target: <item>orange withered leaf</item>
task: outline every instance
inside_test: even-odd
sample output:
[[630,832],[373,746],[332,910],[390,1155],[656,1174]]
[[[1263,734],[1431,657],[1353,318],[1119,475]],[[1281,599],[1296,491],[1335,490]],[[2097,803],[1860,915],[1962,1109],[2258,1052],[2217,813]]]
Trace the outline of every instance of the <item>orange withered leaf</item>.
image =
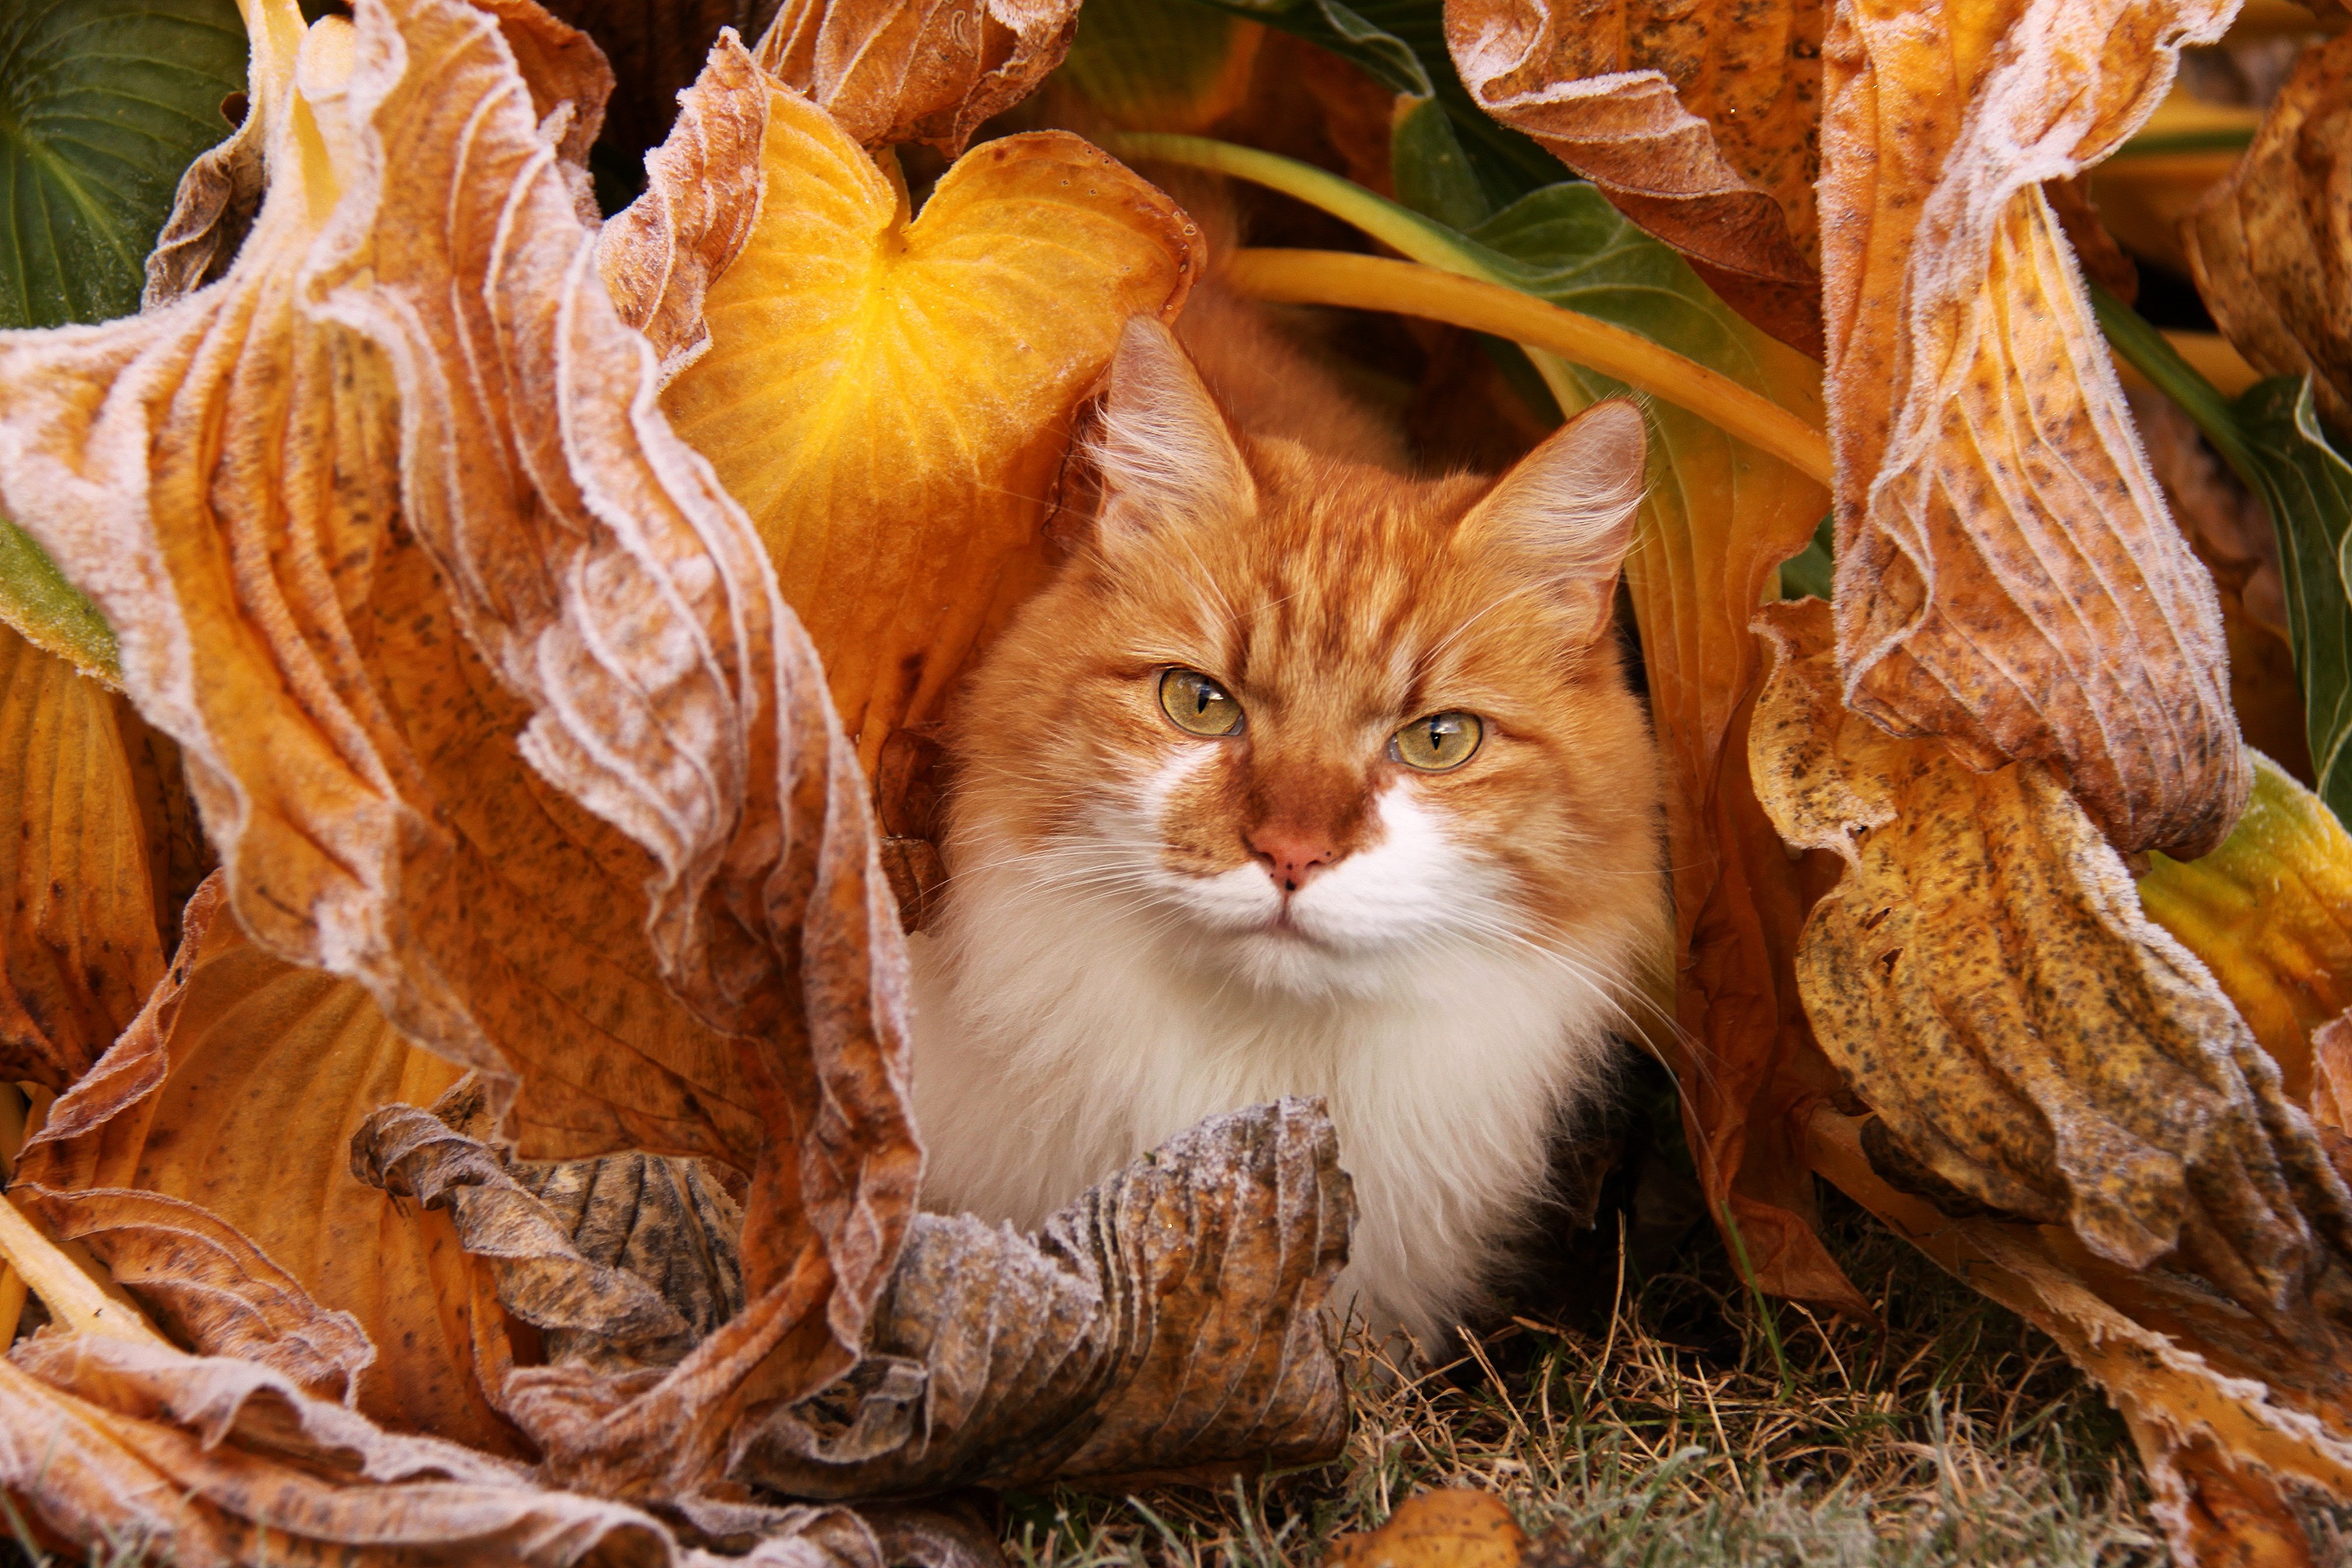
[[868,147],[921,141],[956,156],[980,124],[1021,100],[1064,59],[1075,34],[1079,0],[784,0],[756,49],[760,62],[772,75],[829,111],[854,139]]
[[68,662],[0,625],[0,1080],[32,1081],[60,1090],[90,1066],[137,1013],[163,970],[147,825],[118,713],[119,698]]
[[2224,838],[2250,787],[2226,689],[2222,633],[2211,584],[2168,519],[2136,441],[2079,274],[2040,182],[2074,174],[2109,153],[2149,115],[2171,80],[2182,44],[2217,38],[2232,8],[2221,0],[2014,0],[1990,6],[1931,0],[1843,0],[1825,44],[1822,202],[1832,442],[1838,465],[1837,639],[1844,700],[1899,734],[1937,736],[1974,768],[2033,758],[2053,764],[2116,847],[2196,855]]
[[230,915],[217,878],[191,901],[182,951],[140,1017],[88,1075],[58,1101],[19,1163],[16,1197],[57,1237],[81,1240],[184,1342],[208,1354],[242,1356],[277,1368],[322,1397],[352,1398],[358,1410],[392,1429],[430,1432],[494,1453],[523,1451],[488,1400],[512,1352],[486,1274],[462,1256],[446,1218],[404,1210],[352,1176],[348,1145],[369,1109],[388,1100],[432,1099],[458,1076],[456,1067],[404,1041],[358,982],[288,963],[250,941]]
[[1464,82],[1481,107],[1503,123],[1528,134],[1595,184],[1633,222],[1680,250],[1727,304],[1776,337],[1818,359],[1823,353],[1814,184],[1820,163],[1816,135],[1824,7],[1821,0],[1781,0],[1774,5],[1662,5],[1647,0],[1568,5],[1535,0],[1446,0],[1445,40]]
[[254,107],[264,121],[268,195],[219,280],[143,316],[99,327],[0,335],[0,501],[123,632],[125,689],[184,750],[236,919],[269,954],[358,981],[394,1028],[481,1077],[525,1152],[568,1157],[633,1146],[711,1156],[750,1171],[744,1270],[769,1309],[746,1314],[741,1348],[778,1394],[845,1366],[910,1211],[918,1157],[904,1106],[901,938],[876,861],[862,777],[830,711],[816,658],[780,598],[757,531],[656,409],[656,357],[614,310],[599,274],[583,158],[605,76],[574,35],[524,4],[484,11],[454,0],[370,0],[307,29],[288,0],[254,0]]
[[1528,1550],[1528,1539],[1502,1498],[1493,1493],[1451,1489],[1422,1492],[1402,1502],[1379,1530],[1339,1537],[1334,1543],[1325,1568],[1515,1568]]
[[782,88],[712,74],[703,112],[730,121],[747,110],[719,93],[765,96],[757,225],[702,298],[709,343],[664,390],[663,408],[758,525],[790,602],[823,657],[836,706],[870,774],[891,732],[926,721],[989,626],[1036,584],[1045,568],[1043,529],[1059,487],[1076,406],[1101,373],[1129,316],[1174,314],[1194,268],[1192,225],[1166,196],[1081,139],[1048,132],[992,140],[950,168],[910,222],[904,193],[828,114]]
[[2252,145],[2231,175],[2210,190],[2179,231],[2200,294],[2231,342],[2267,375],[2311,374],[2320,414],[2337,431],[2352,430],[2352,185],[2342,151],[2352,126],[2352,38],[2339,37],[2306,49],[2272,104]]

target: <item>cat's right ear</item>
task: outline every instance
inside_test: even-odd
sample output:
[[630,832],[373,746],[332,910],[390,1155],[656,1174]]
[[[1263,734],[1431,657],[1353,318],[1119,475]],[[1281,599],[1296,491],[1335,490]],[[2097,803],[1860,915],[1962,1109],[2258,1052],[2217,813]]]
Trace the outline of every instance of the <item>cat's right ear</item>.
[[1127,323],[1112,363],[1090,450],[1107,490],[1102,526],[1108,531],[1143,532],[1160,521],[1246,514],[1256,507],[1255,488],[1233,432],[1185,353],[1168,328],[1152,317],[1138,315]]

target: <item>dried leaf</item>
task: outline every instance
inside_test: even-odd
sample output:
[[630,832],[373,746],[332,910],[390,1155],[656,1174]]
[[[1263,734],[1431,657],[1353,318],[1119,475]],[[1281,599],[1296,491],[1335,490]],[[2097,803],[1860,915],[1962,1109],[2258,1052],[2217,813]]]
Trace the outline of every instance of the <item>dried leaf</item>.
[[0,1487],[28,1501],[33,1517],[79,1549],[137,1550],[184,1568],[330,1560],[368,1564],[457,1558],[567,1567],[585,1561],[670,1565],[685,1556],[664,1524],[622,1503],[541,1489],[518,1467],[432,1437],[398,1436],[248,1361],[210,1358],[94,1335],[40,1335],[0,1364]]
[[1838,853],[1848,869],[1807,919],[1795,970],[1816,1038],[1905,1157],[1942,1184],[1996,1211],[2070,1227],[2093,1255],[2133,1270],[2167,1259],[2274,1326],[2310,1316],[2311,1291],[2352,1252],[2352,1193],[2328,1161],[2308,1116],[2286,1097],[2278,1071],[2201,963],[2142,914],[2123,863],[2046,765],[2030,763],[1978,774],[1927,742],[1896,741],[1839,704],[1827,606],[1811,600],[1767,607],[1757,622],[1777,650],[1749,747],[1759,796],[1790,844]]
[[406,1212],[352,1177],[347,1147],[362,1118],[384,1100],[432,1098],[457,1078],[456,1068],[404,1042],[357,983],[288,964],[256,946],[230,917],[217,879],[191,901],[183,951],[136,1023],[53,1110],[20,1161],[17,1196],[57,1236],[82,1240],[184,1341],[207,1354],[252,1358],[327,1398],[354,1397],[357,1409],[390,1429],[432,1432],[496,1454],[522,1451],[510,1428],[486,1400],[512,1355],[487,1274],[463,1258],[444,1217]]
[[1681,250],[1717,292],[1750,321],[1818,360],[1823,352],[1813,183],[1820,171],[1814,124],[1820,90],[1822,9],[1819,0],[1697,7],[1634,0],[1567,6],[1540,0],[1448,0],[1445,37],[1463,81],[1480,106],[1503,123],[1528,134],[1598,186],[1637,225]]
[[743,1267],[756,1305],[706,1342],[694,1373],[563,1429],[551,1464],[604,1453],[685,1495],[718,1463],[730,1402],[794,1396],[848,1365],[911,1210],[918,1156],[905,1111],[901,941],[878,869],[859,773],[749,521],[656,411],[654,353],[616,315],[597,272],[583,163],[604,74],[577,36],[521,4],[486,13],[455,0],[369,0],[304,32],[288,0],[267,0],[256,21],[269,188],[256,226],[221,281],[162,310],[102,328],[0,336],[0,501],[127,633],[123,679],[143,711],[184,746],[237,920],[266,952],[358,980],[394,1028],[481,1076],[527,1153],[570,1158],[632,1146],[717,1157],[750,1170]]
[[1063,60],[1075,36],[1078,0],[784,0],[756,51],[762,68],[828,111],[856,142],[869,147],[920,141],[957,157],[982,123],[1023,100]]
[[1319,1310],[1345,1258],[1355,1204],[1321,1103],[1289,1100],[1213,1119],[1179,1136],[1055,1215],[1034,1239],[965,1217],[920,1216],[876,1315],[866,1357],[841,1384],[764,1418],[740,1439],[732,1474],[793,1496],[822,1498],[927,1493],[962,1484],[1027,1488],[1055,1480],[1196,1471],[1208,1466],[1314,1464],[1336,1455],[1346,1435],[1345,1403]]
[[[674,1365],[716,1322],[691,1325],[660,1291],[640,1276],[646,1269],[590,1258],[575,1244],[573,1232],[485,1145],[415,1106],[393,1103],[371,1112],[350,1142],[352,1173],[370,1186],[450,1213],[465,1252],[488,1263],[497,1277],[499,1299],[510,1312],[548,1333],[551,1360],[587,1355],[604,1364],[618,1355],[633,1365]],[[682,1226],[662,1242],[688,1243]]]
[[2294,663],[2277,531],[2264,504],[2202,438],[2187,412],[2151,387],[2128,393],[2143,446],[2172,515],[2215,584],[2227,646],[2231,701],[2247,744],[2272,756],[2299,779],[2313,777],[2302,698]]
[[1379,1530],[1339,1536],[1333,1543],[1323,1568],[1515,1568],[1526,1552],[1528,1540],[1502,1499],[1491,1493],[1459,1489],[1440,1489],[1419,1493],[1401,1504]]
[[1135,313],[1174,314],[1194,266],[1191,225],[1163,195],[1078,138],[1056,132],[1011,136],[986,143],[948,171],[910,224],[902,194],[826,114],[782,89],[751,87],[767,94],[763,189],[754,232],[705,297],[710,347],[665,390],[663,408],[751,514],[827,670],[835,704],[870,772],[891,731],[928,719],[986,629],[1034,585],[1045,569],[1042,531],[1066,454],[1074,409],[1107,364],[1121,324]]
[[2181,44],[2218,37],[2231,8],[2221,0],[2014,0],[1997,8],[1905,0],[1884,5],[1841,5],[1826,47],[1822,209],[1845,215],[1823,229],[1832,438],[1838,462],[1837,637],[1844,700],[1899,734],[1937,736],[1973,768],[2032,758],[2054,765],[2116,847],[2196,855],[2225,838],[2250,786],[2226,690],[2222,637],[2212,588],[2168,520],[2132,433],[2076,268],[2040,184],[2097,163],[2144,121],[2169,84]]
[[[2352,1486],[2352,1348],[2340,1329],[2346,1305],[2340,1272],[2332,1276],[2326,1311],[2300,1314],[2288,1322],[2250,1314],[2216,1297],[2203,1281],[2158,1268],[2135,1272],[2097,1257],[2063,1228],[1950,1215],[1891,1186],[1869,1163],[1856,1123],[1822,1105],[1810,1114],[1809,1145],[1814,1168],[1970,1287],[2008,1306],[2054,1338],[2070,1360],[2098,1382],[2124,1415],[2147,1466],[2156,1512],[2185,1565],[2256,1561],[2320,1562],[2279,1489],[2286,1482],[2339,1498]],[[2250,1559],[2258,1541],[2303,1554]]]
[[2342,151],[2352,130],[2352,37],[2339,37],[2304,51],[2232,175],[2209,191],[2180,231],[2200,292],[2230,342],[2266,375],[2313,375],[2321,419],[2337,431],[2352,431],[2352,165]]
[[0,625],[0,1081],[31,1081],[61,1090],[92,1064],[136,1014],[163,971],[146,827],[113,693]]
[[2312,1089],[2312,1033],[2352,1005],[2352,837],[2321,800],[2258,754],[2253,795],[2237,827],[2219,850],[2189,863],[2157,855],[2137,887],[2146,914],[2199,958],[2279,1070],[2288,1095],[2307,1101]]

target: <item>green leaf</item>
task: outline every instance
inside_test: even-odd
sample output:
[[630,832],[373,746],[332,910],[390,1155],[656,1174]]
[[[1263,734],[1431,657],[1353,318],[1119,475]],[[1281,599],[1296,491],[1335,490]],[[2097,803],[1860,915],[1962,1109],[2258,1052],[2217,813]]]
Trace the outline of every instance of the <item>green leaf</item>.
[[2352,760],[2346,752],[2352,736],[2352,468],[2319,424],[2308,377],[2273,377],[2248,389],[2231,408],[2254,468],[2254,488],[2270,510],[2280,540],[2290,637],[2305,707],[2306,725],[2318,794],[2341,820],[2352,825]]
[[0,327],[37,327],[108,320],[137,310],[146,257],[171,208],[178,181],[193,159],[230,134],[222,102],[245,86],[246,35],[234,0],[8,0],[0,6],[0,209],[8,226],[8,244],[0,249]]
[[1780,570],[1780,595],[1784,600],[1811,596],[1826,601],[1833,598],[1832,586],[1834,565],[1833,513],[1825,514],[1804,550],[1782,563]]
[[119,652],[114,634],[94,605],[73,587],[35,542],[7,520],[0,518],[0,620],[21,633],[28,641],[110,685],[119,684]]
[[1433,97],[1413,100],[1396,118],[1392,128],[1391,155],[1392,181],[1400,203],[1449,227],[1466,231],[1492,215],[1493,206],[1442,105]]

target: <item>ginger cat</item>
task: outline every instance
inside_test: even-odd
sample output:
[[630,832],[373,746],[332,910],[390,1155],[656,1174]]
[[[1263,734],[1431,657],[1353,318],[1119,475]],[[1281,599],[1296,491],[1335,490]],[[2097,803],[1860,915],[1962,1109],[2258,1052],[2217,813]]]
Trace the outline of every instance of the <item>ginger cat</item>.
[[1128,325],[1089,449],[1105,492],[1092,541],[1023,612],[978,669],[959,708],[943,915],[915,944],[915,1106],[929,1155],[923,1203],[1031,1226],[1094,1182],[1202,1117],[1292,1093],[1327,1098],[1361,1208],[1349,1264],[1332,1300],[1433,1348],[1486,1298],[1546,1197],[1548,1143],[1561,1121],[1604,1089],[1611,1047],[1668,931],[1659,772],[1643,704],[1627,688],[1610,610],[1643,482],[1644,426],[1629,402],[1596,405],[1496,479],[1408,478],[1395,438],[1242,303],[1210,293],[1186,311],[1184,345],[1151,320]]

